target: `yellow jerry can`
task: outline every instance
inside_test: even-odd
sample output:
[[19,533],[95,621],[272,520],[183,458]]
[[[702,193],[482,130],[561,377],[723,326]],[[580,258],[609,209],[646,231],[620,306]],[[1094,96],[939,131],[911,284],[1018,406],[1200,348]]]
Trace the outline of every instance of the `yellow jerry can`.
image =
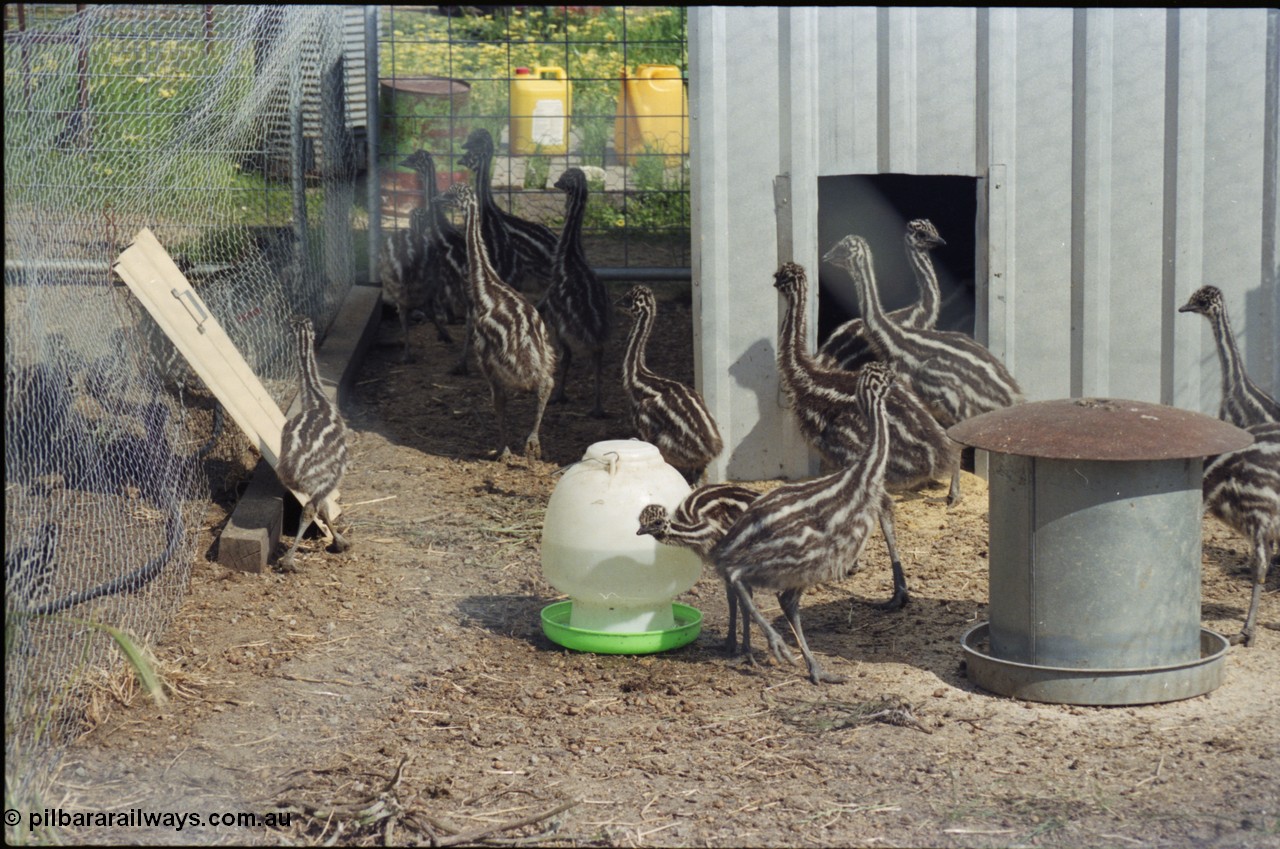
[[567,154],[569,141],[570,117],[572,110],[572,85],[563,69],[558,67],[535,66],[532,70],[524,67],[517,68],[511,83],[510,148],[513,154],[526,155],[537,153],[552,154]]
[[679,67],[671,65],[642,64],[629,76],[623,69],[615,126],[615,151],[620,157],[646,153],[666,153],[669,162],[679,155],[688,153],[689,128],[687,95]]

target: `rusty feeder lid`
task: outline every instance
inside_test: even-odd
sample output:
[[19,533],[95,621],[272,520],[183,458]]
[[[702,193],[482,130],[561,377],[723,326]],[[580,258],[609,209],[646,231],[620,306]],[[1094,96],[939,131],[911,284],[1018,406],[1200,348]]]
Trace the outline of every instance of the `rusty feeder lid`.
[[967,419],[948,430],[952,439],[969,446],[997,453],[1067,460],[1080,459],[1111,461],[1163,460],[1211,456],[1245,447],[1252,443],[1252,436],[1239,428],[1209,416],[1169,406],[1131,400],[1098,398],[1083,398],[1035,402],[1003,408]]
[[420,97],[457,99],[460,104],[464,104],[469,95],[471,87],[470,83],[460,79],[436,76],[416,76],[414,77],[398,77],[379,80],[381,85],[387,91],[401,92]]
[[1099,705],[1165,702],[1203,694],[1220,685],[1227,640],[1200,626],[1201,500],[1203,457],[1247,447],[1253,436],[1217,419],[1173,407],[1123,399],[1085,398],[1026,403],[977,416],[953,426],[947,433],[958,443],[989,451],[989,621],[972,628],[962,639],[970,679],[988,691],[1035,701]]

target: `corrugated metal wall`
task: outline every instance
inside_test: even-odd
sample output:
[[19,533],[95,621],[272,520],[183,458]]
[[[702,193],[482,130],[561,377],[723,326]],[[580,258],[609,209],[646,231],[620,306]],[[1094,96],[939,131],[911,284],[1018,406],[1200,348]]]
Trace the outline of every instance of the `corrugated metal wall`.
[[342,19],[344,52],[346,67],[346,98],[348,127],[366,127],[368,118],[368,102],[367,81],[368,69],[365,26],[366,6],[344,6]]
[[778,392],[773,360],[780,305],[770,279],[780,260],[792,259],[817,270],[817,180],[828,175],[889,173],[967,175],[978,179],[976,335],[1007,362],[1033,400],[1094,395],[1151,401],[1215,413],[1219,395],[1218,365],[1208,321],[1175,311],[1198,286],[1211,283],[1223,289],[1249,374],[1273,393],[1280,391],[1280,226],[1277,215],[1280,90],[1280,13],[1273,9],[1016,9],[691,7],[690,30],[696,358],[701,387],[730,445],[711,476],[744,479],[805,475],[814,468]]

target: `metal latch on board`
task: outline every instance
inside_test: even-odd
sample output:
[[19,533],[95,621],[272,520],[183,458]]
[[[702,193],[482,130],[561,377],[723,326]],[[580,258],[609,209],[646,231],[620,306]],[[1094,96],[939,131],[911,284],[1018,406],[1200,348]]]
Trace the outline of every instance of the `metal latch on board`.
[[189,288],[180,292],[177,288],[171,289],[171,295],[181,303],[195,322],[197,331],[203,334],[205,330],[203,324],[209,317],[199,297]]

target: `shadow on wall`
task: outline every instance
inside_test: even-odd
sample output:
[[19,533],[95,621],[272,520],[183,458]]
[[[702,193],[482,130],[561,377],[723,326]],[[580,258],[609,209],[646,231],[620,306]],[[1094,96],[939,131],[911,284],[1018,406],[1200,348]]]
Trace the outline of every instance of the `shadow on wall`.
[[1270,281],[1264,280],[1262,286],[1247,293],[1245,313],[1238,320],[1241,326],[1233,328],[1238,335],[1247,327],[1243,354],[1246,370],[1251,378],[1274,397],[1280,397],[1280,347],[1275,343],[1280,337],[1280,263],[1273,270]]
[[783,450],[777,439],[776,416],[791,415],[784,398],[780,401],[778,394],[781,390],[777,378],[776,351],[774,340],[762,338],[751,345],[729,368],[729,373],[743,393],[755,394],[757,409],[757,422],[725,459],[729,468],[735,467],[740,461],[750,467],[772,468],[775,475],[781,475],[786,463]]
[[[978,179],[969,176],[876,174],[872,175],[839,175],[819,178],[819,256],[850,232],[868,239],[874,254],[876,279],[882,303],[887,311],[908,305],[917,299],[917,286],[906,256],[903,241],[907,222],[916,218],[930,218],[947,244],[932,252],[943,302],[938,329],[959,331],[972,335],[974,329],[977,205]],[[819,344],[838,325],[859,313],[851,282],[844,271],[823,263],[819,270],[818,323]]]

